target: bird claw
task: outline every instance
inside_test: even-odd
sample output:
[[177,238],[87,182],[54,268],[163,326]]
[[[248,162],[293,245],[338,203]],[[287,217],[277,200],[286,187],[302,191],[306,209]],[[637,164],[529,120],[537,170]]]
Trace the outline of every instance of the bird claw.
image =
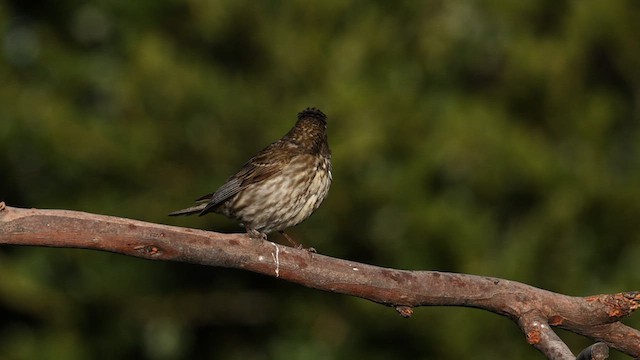
[[308,248],[305,247],[301,244],[297,244],[295,247],[296,249],[301,250],[305,250],[309,252],[310,253],[317,253],[316,249],[312,247],[308,247]]
[[267,234],[254,229],[247,229],[247,234],[251,239],[262,240],[267,240]]
[[290,243],[295,249],[301,250],[305,250],[309,253],[310,257],[311,257],[313,253],[317,253],[316,249],[312,247],[307,247],[309,248],[304,247],[301,243],[299,243],[294,240],[288,235],[283,231],[279,231]]

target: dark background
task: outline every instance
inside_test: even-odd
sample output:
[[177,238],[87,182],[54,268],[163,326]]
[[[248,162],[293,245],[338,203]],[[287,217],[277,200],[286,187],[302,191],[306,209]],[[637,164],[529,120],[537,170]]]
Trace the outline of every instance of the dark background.
[[[253,154],[284,134],[293,125],[297,111],[316,105],[329,116],[329,139],[333,152],[334,182],[327,200],[311,218],[290,232],[296,239],[324,254],[387,267],[452,271],[507,278],[562,293],[579,296],[640,289],[640,3],[636,1],[370,1],[264,2],[242,1],[13,1],[0,3],[0,199],[12,206],[77,210],[231,233],[243,230],[218,214],[200,218],[168,218],[167,212],[191,205],[193,199],[216,189]],[[242,359],[455,359],[542,359],[510,320],[480,310],[456,308],[419,308],[412,319],[402,319],[394,310],[356,298],[325,293],[248,272],[175,263],[155,262],[95,251],[4,246],[0,250],[0,359],[176,359],[199,358]],[[561,331],[575,353],[590,341]],[[640,328],[639,316],[625,321]],[[611,359],[627,358],[614,351]],[[276,233],[270,239],[285,241]]]

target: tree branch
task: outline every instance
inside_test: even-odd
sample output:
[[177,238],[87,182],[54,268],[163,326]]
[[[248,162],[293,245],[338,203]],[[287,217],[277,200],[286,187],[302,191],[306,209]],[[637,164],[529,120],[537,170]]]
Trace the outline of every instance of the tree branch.
[[607,345],[603,343],[595,343],[582,351],[577,357],[577,360],[602,360],[607,359],[609,354],[609,350]]
[[[640,291],[584,297],[573,297],[555,293],[512,281],[489,277],[432,271],[409,271],[384,268],[330,257],[288,247],[271,242],[251,239],[244,234],[225,234],[73,211],[26,209],[6,207],[0,202],[0,244],[82,248],[106,251],[155,260],[167,260],[241,269],[279,278],[315,289],[355,296],[393,307],[403,316],[410,317],[414,306],[460,306],[484,309],[510,318],[517,322],[526,335],[527,341],[551,359],[576,359],[573,354],[550,327],[558,327],[580,334],[619,350],[635,358],[640,358],[640,332],[619,322],[640,306]],[[602,345],[585,349],[590,353],[580,356],[592,356],[592,350],[596,349],[598,358],[603,358]]]

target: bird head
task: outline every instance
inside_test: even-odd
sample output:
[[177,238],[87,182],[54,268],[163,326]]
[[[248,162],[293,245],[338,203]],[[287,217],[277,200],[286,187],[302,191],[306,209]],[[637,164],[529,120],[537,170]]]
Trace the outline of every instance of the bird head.
[[326,133],[327,123],[327,117],[323,112],[316,108],[309,107],[297,114],[298,119],[295,125],[285,137],[289,142],[294,144],[311,153],[328,153],[327,137]]

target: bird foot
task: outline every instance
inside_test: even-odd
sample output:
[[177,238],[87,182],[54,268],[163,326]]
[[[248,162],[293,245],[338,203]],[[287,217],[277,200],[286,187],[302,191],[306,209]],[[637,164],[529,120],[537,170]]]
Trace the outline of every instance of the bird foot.
[[267,234],[254,229],[247,229],[247,234],[251,239],[262,240],[267,240]]
[[307,247],[309,248],[304,247],[301,243],[299,243],[294,240],[287,234],[283,231],[279,231],[289,242],[295,248],[301,250],[305,250],[309,252],[310,254],[317,253],[316,249],[312,247]]
[[298,243],[295,247],[297,249],[301,250],[305,250],[309,252],[310,253],[317,253],[316,249],[312,247],[307,247],[309,248],[304,247],[303,245]]

